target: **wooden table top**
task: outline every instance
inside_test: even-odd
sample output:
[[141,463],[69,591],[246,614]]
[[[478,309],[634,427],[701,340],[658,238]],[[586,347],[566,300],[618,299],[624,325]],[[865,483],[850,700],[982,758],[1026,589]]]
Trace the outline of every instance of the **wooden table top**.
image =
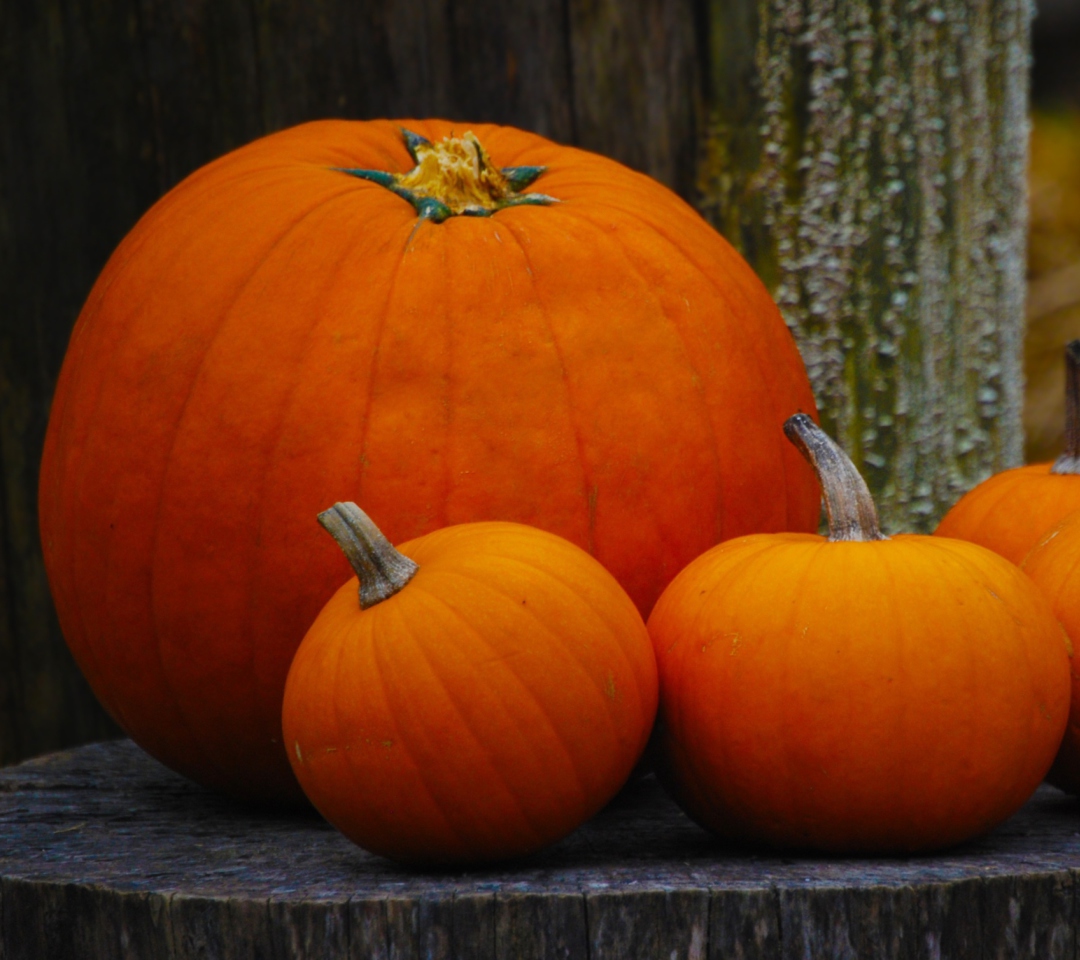
[[651,777],[632,784],[602,813],[557,845],[526,860],[481,870],[428,872],[406,869],[357,848],[314,814],[277,815],[252,811],[198,787],[166,769],[127,740],[80,747],[0,770],[0,958],[139,957],[344,957],[579,958],[830,958],[1075,957],[1077,916],[1074,888],[1080,861],[1080,802],[1044,785],[1019,813],[990,835],[940,855],[881,859],[837,859],[791,856],[727,847],[686,818]]

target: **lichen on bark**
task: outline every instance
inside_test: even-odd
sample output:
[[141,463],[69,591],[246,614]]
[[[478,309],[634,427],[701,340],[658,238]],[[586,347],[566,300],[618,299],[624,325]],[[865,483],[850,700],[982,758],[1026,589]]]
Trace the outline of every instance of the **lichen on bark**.
[[1027,100],[1030,10],[1027,0],[712,0],[710,8],[710,109],[699,176],[702,211],[745,255],[772,291],[801,348],[827,430],[836,437],[863,473],[877,499],[885,530],[926,530],[965,491],[992,472],[1022,461],[1022,364],[1026,215]]

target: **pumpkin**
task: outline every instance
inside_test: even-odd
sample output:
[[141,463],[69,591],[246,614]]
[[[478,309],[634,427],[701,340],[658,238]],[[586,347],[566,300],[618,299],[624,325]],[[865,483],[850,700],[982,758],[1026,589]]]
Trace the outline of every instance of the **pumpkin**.
[[626,780],[650,733],[657,702],[656,668],[649,637],[636,606],[598,561],[560,537],[527,526],[503,522],[470,523],[438,530],[394,549],[362,510],[343,502],[319,516],[350,559],[357,575],[329,599],[302,641],[288,675],[283,704],[283,731],[296,777],[317,809],[350,839],[372,852],[410,863],[469,864],[525,855],[560,839],[601,808]]
[[40,520],[46,566],[64,635],[98,697],[128,733],[159,760],[205,784],[259,801],[302,799],[280,739],[281,698],[291,658],[316,614],[349,572],[342,554],[308,529],[308,519],[346,491],[378,517],[392,543],[466,521],[505,520],[537,525],[587,549],[616,576],[644,614],[682,565],[719,539],[758,530],[815,529],[819,500],[813,474],[756,425],[777,427],[791,408],[814,409],[810,388],[793,339],[761,283],[728,244],[666,188],[609,160],[509,128],[482,125],[458,138],[446,121],[414,123],[324,121],[282,131],[227,154],[178,184],[147,213],[111,257],[78,319],[57,386],[41,467]]
[[916,535],[883,537],[873,502],[854,465],[809,417],[795,416],[785,428],[821,472],[830,536],[789,533],[750,535],[714,547],[680,573],[663,593],[647,622],[660,670],[661,707],[657,724],[661,775],[687,814],[722,837],[837,853],[903,853],[947,847],[988,830],[1020,807],[1047,772],[1061,739],[1069,711],[1070,671],[1066,639],[1048,604],[1025,574],[995,553],[968,542]]
[[1064,451],[1056,461],[1023,466],[998,473],[969,491],[945,515],[935,531],[938,535],[968,540],[982,545],[1019,564],[1045,533],[1073,511],[1080,510],[1080,339],[1066,345],[1066,414]]
[[[1048,599],[1054,613],[1062,624],[1075,647],[1080,640],[1080,511],[1070,515],[1042,538],[1024,559],[1022,567]],[[1074,794],[1080,794],[1080,678],[1074,658],[1072,676],[1072,697],[1069,721],[1060,749],[1047,778],[1051,783]]]

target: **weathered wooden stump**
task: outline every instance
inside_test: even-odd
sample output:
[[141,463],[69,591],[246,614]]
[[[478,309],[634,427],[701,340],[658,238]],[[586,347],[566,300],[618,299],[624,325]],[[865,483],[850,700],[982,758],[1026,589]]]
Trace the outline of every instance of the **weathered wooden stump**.
[[1076,875],[1080,864],[1080,803],[1044,786],[1021,812],[992,835],[941,856],[882,860],[793,858],[726,848],[685,818],[651,778],[632,785],[600,816],[542,855],[496,869],[439,873],[408,871],[357,849],[315,816],[261,816],[202,790],[162,767],[126,740],[60,753],[0,771],[0,958],[111,958],[441,958],[530,960],[534,958],[678,958],[979,958],[1074,958],[1077,945]]

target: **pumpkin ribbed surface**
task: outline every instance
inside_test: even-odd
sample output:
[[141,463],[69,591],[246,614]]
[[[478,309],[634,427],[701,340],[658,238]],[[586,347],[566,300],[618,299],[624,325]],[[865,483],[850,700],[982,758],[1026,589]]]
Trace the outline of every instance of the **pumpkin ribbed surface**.
[[908,852],[941,848],[979,834],[1005,819],[1027,800],[1051,764],[1070,710],[1067,641],[1044,600],[1016,567],[977,545],[942,538],[903,536],[880,542],[831,542],[809,534],[749,536],[718,546],[690,565],[667,589],[648,620],[661,671],[661,746],[668,782],[689,814],[721,835],[769,842],[777,846],[850,853]]
[[1027,555],[1022,567],[1046,597],[1073,644],[1072,678],[1072,697],[1069,721],[1060,749],[1048,778],[1054,784],[1075,794],[1080,794],[1080,670],[1077,663],[1076,649],[1080,642],[1080,510],[1069,516],[1045,535]]
[[644,623],[630,599],[598,562],[561,538],[517,524],[478,522],[444,529],[398,547],[420,567],[401,591],[361,612],[355,577],[334,595],[309,630],[290,669],[284,698],[283,729],[294,769],[309,798],[328,820],[366,849],[401,860],[419,862],[483,862],[532,852],[567,834],[607,802],[626,779],[647,741],[657,703],[656,667]]
[[[494,162],[547,167],[534,186],[559,202],[430,222],[394,192],[339,168],[408,171],[413,165],[397,123],[328,121],[304,125],[254,142],[195,172],[150,210],[112,256],[78,320],[57,388],[41,472],[40,513],[46,563],[65,637],[98,696],[130,735],[159,759],[202,782],[261,799],[298,795],[280,743],[279,716],[284,681],[292,653],[320,608],[349,570],[312,518],[341,496],[360,502],[395,544],[448,524],[491,519],[520,521],[557,533],[591,552],[614,574],[645,614],[680,567],[717,540],[758,530],[815,529],[818,493],[812,473],[772,430],[793,409],[813,410],[813,398],[793,341],[766,291],[742,260],[693,210],[655,182],[608,160],[508,128],[474,126]],[[435,140],[452,132],[449,123],[405,121],[408,128]]]

